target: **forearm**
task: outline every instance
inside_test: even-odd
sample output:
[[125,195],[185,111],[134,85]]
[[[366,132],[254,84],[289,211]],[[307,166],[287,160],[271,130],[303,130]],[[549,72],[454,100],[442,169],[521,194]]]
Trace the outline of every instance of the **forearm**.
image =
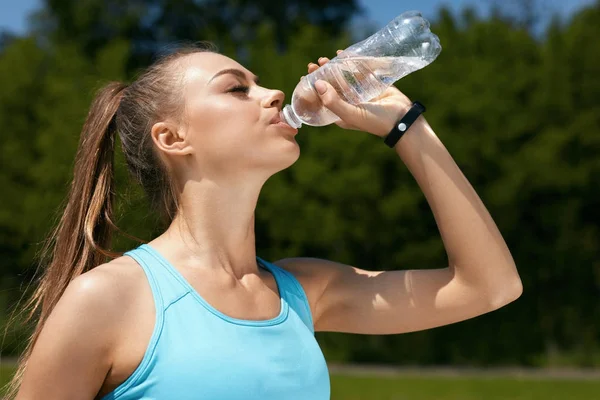
[[479,197],[424,118],[420,117],[398,143],[395,147],[397,153],[411,172],[424,194],[432,210],[447,252],[450,268],[454,269],[455,277],[472,287],[480,288],[491,295],[501,297],[505,294],[512,295],[513,290],[518,297],[521,289],[521,283],[512,257],[496,225]]

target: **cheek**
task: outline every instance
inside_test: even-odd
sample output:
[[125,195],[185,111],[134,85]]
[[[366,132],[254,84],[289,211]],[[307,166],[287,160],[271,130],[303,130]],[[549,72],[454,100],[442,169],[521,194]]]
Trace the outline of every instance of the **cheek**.
[[262,142],[265,138],[264,132],[266,128],[260,119],[260,107],[248,101],[242,101],[233,99],[216,99],[212,101],[200,101],[189,104],[186,110],[189,131],[192,137],[192,141],[200,160],[212,163],[230,162],[234,159],[247,158],[248,153],[256,153],[256,146],[264,147]]
[[198,132],[201,132],[203,136],[208,137],[217,135],[222,136],[227,133],[248,123],[248,117],[250,112],[249,108],[234,104],[230,101],[223,101],[218,99],[214,101],[205,101],[196,103],[191,105],[188,111],[189,120],[193,129]]
[[235,142],[248,137],[251,132],[256,128],[258,120],[258,113],[255,106],[241,102],[227,101],[229,99],[217,99],[213,101],[204,101],[191,104],[187,111],[189,127],[197,139],[195,142],[202,147],[227,146]]

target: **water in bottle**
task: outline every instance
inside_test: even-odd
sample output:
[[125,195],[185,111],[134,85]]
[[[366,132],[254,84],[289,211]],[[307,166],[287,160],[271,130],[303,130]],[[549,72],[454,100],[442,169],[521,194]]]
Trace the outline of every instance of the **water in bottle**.
[[340,119],[323,105],[313,85],[318,80],[325,80],[333,86],[342,99],[352,104],[366,102],[378,96],[396,81],[409,74],[426,66],[435,60],[442,50],[438,37],[430,31],[430,25],[417,10],[401,14],[382,29],[368,38],[349,47],[326,64],[307,76],[303,77],[296,87],[292,95],[291,105],[286,105],[281,113],[281,119],[293,127],[298,128],[304,124],[315,126],[325,126]]

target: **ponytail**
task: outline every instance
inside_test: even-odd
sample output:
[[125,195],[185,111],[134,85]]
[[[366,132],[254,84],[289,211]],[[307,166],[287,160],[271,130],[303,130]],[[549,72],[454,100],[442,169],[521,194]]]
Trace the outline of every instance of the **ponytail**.
[[100,264],[105,263],[107,257],[114,258],[123,254],[109,252],[111,237],[114,230],[118,230],[113,221],[114,173],[114,156],[116,133],[116,116],[126,85],[114,81],[98,91],[93,101],[82,130],[75,160],[74,173],[65,209],[59,222],[45,242],[41,253],[40,264],[49,259],[33,295],[24,308],[29,311],[25,323],[31,321],[35,314],[39,314],[38,322],[19,360],[19,367],[9,386],[6,399],[10,399],[16,395],[34,345],[46,320],[71,281],[78,276]]
[[100,90],[93,101],[82,131],[75,161],[73,178],[65,208],[60,221],[44,243],[37,272],[44,271],[35,283],[35,290],[21,312],[29,312],[24,322],[34,321],[33,334],[27,340],[25,349],[18,361],[18,368],[8,387],[5,399],[11,400],[16,396],[34,346],[45,322],[71,281],[78,276],[105,262],[107,258],[116,258],[123,254],[110,252],[111,234],[116,231],[140,243],[144,241],[119,230],[113,222],[114,170],[114,155],[117,130],[123,154],[130,172],[146,193],[153,209],[167,225],[171,223],[179,208],[176,188],[165,164],[156,154],[149,130],[153,123],[166,115],[173,116],[180,115],[183,103],[181,69],[178,61],[189,55],[201,52],[215,52],[216,48],[209,43],[199,43],[198,45],[186,46],[161,57],[143,72],[131,86],[116,82],[112,82]]

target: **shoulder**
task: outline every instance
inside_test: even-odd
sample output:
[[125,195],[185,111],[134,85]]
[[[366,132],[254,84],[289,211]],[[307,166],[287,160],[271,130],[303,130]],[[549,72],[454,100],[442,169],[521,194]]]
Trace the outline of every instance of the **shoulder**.
[[104,264],[102,264],[88,271],[73,279],[68,288],[75,296],[87,299],[91,301],[115,303],[119,303],[133,297],[135,293],[130,292],[134,289],[144,283],[144,272],[131,257],[122,256]]
[[59,398],[92,397],[95,390],[102,384],[108,371],[112,368],[115,351],[120,339],[120,332],[127,317],[133,311],[132,304],[140,286],[134,267],[129,261],[121,257],[113,261],[96,267],[76,277],[69,283],[45,321],[35,341],[21,387],[24,398]]
[[99,265],[73,279],[69,284],[49,318],[55,318],[54,327],[68,327],[69,336],[81,335],[87,338],[88,345],[101,346],[111,357],[122,341],[126,333],[124,327],[130,326],[134,316],[140,311],[151,296],[151,292],[142,268],[130,257],[122,256],[104,264]]
[[335,272],[339,267],[343,265],[332,261],[322,259],[305,257],[296,257],[292,258],[285,258],[273,262],[275,265],[293,274],[297,279],[309,282],[312,284],[324,284]]
[[277,266],[289,272],[296,278],[303,288],[308,299],[315,322],[320,314],[318,305],[320,299],[332,280],[335,280],[337,276],[349,266],[331,261],[317,258],[299,257],[281,259],[273,262]]
[[144,287],[145,279],[143,271],[134,260],[128,257],[119,257],[111,261],[100,265],[78,276],[71,281],[56,306],[56,313],[64,312],[73,315],[83,314],[90,318],[86,318],[87,323],[102,324],[108,328],[112,326],[118,327],[121,320],[126,317],[128,311],[134,306],[136,298]]
[[294,258],[287,258],[272,262],[277,266],[288,271],[292,274],[307,288],[318,298],[319,298],[331,283],[343,280],[347,277],[357,275],[357,273],[368,273],[368,271],[364,271],[355,267],[341,263],[324,259],[304,257],[296,257]]

